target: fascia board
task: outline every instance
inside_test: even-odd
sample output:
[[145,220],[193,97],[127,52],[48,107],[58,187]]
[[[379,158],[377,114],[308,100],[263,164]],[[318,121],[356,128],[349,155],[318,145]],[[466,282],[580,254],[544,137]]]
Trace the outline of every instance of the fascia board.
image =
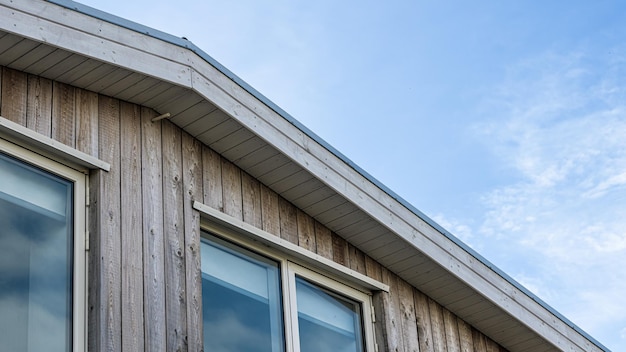
[[211,66],[197,67],[193,71],[193,90],[208,99],[243,125],[253,131],[261,138],[307,170],[335,191],[348,199],[395,234],[420,251],[496,305],[562,350],[585,351],[602,350],[590,344],[588,340],[579,334],[570,332],[571,327],[495,271],[426,222],[368,180],[294,126],[288,123],[269,108],[257,100],[242,88],[234,84]]
[[[570,322],[479,255],[328,145],[250,87],[233,78],[233,74],[217,65],[192,44],[181,39],[170,42],[162,38],[154,38],[152,33],[128,29],[128,25],[116,24],[114,19],[110,21],[94,18],[71,9],[71,5],[80,5],[71,1],[56,0],[68,8],[46,5],[43,12],[41,2],[29,0],[17,2],[1,0],[2,7],[14,10],[0,12],[0,29],[64,49],[194,90],[297,163],[337,192],[348,199],[409,244],[426,255],[495,304],[559,347],[567,341],[586,350],[602,346]],[[590,339],[596,346],[589,345]]]
[[184,87],[190,88],[191,82],[191,72],[184,60],[189,57],[190,51],[115,25],[68,9],[44,2],[31,0],[12,1],[0,0],[0,30],[40,42],[116,66],[124,68]]

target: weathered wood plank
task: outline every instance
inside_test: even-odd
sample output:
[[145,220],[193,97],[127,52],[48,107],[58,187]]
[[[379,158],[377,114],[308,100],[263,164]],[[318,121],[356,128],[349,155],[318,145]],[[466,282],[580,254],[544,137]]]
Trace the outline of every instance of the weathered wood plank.
[[261,197],[260,182],[246,173],[242,171],[242,185],[243,207],[243,221],[252,225],[258,228],[262,228],[262,218]]
[[332,235],[331,231],[319,222],[315,221],[316,248],[316,253],[328,259],[333,259],[333,250]]
[[[100,287],[101,269],[100,271],[101,246],[100,237],[101,219],[100,204],[102,195],[100,191],[100,182],[103,171],[97,169],[90,171],[89,180],[89,186],[88,223],[90,249],[88,253],[88,333],[88,342],[87,340],[88,351],[95,351],[99,349],[101,345],[101,338],[99,334],[95,333],[100,331],[100,325],[102,321],[100,303],[102,299]],[[95,127],[93,131],[95,135],[94,139],[97,141],[99,132],[98,127],[98,115],[93,117]],[[98,99],[96,95],[95,106],[98,111]],[[95,148],[97,151],[99,147],[96,142]],[[51,120],[49,129],[51,130]]]
[[280,230],[280,237],[288,241],[297,245],[298,243],[297,220],[297,214],[295,206],[283,198],[279,196],[279,208]]
[[430,314],[433,345],[434,351],[447,351],[447,346],[446,342],[445,329],[443,318],[442,307],[436,302],[430,298],[428,298],[429,314]]
[[[52,81],[38,76],[28,75],[28,89],[26,115],[27,122],[26,125],[28,128],[48,137],[51,137],[52,111]],[[92,119],[97,123],[97,118]],[[95,104],[97,107],[97,99]],[[97,150],[97,145],[95,147]]]
[[363,252],[362,252],[354,246],[348,243],[349,262],[349,266],[351,269],[363,274],[367,273],[366,272],[365,263],[365,256]]
[[501,350],[500,346],[496,342],[491,339],[487,337],[485,340],[486,344],[486,352],[500,352]]
[[76,111],[76,148],[81,151],[98,158],[98,141],[97,126],[98,122],[97,118],[98,110],[98,94],[81,89],[77,89],[75,93],[76,101],[75,105]]
[[447,351],[452,352],[460,352],[460,344],[458,326],[456,316],[451,312],[447,309],[443,308],[442,310],[443,314],[443,319],[445,334],[447,349]]
[[121,319],[121,259],[120,196],[120,128],[119,101],[102,95],[99,99],[99,139],[100,143],[99,154],[101,159],[111,164],[111,170],[107,173],[101,173],[99,202],[100,218],[99,244],[100,252],[99,264],[100,268],[100,289],[99,316],[101,320],[99,325],[100,343],[97,350],[104,351],[121,351]]
[[315,252],[316,250],[315,226],[315,222],[312,218],[302,211],[298,209],[297,212],[297,224],[298,242],[300,246],[310,251]]
[[349,256],[348,249],[348,245],[346,241],[338,235],[333,232],[331,234],[332,238],[333,260],[334,261],[342,265],[347,266],[348,264]]
[[474,352],[485,352],[487,351],[486,346],[485,336],[479,331],[473,328],[472,329],[472,338],[473,342]]
[[203,189],[204,199],[203,203],[217,210],[223,211],[223,198],[222,175],[221,158],[217,153],[207,147],[203,146],[202,150],[203,164]]
[[418,335],[420,346],[420,352],[435,352],[433,342],[430,312],[428,297],[417,289],[414,289],[414,298],[416,313],[416,321],[418,328]]
[[381,281],[381,267],[380,263],[379,263],[369,256],[365,255],[365,265],[366,275],[378,281]]
[[89,197],[90,201],[88,211],[88,223],[90,248],[88,254],[88,333],[88,342],[87,340],[88,351],[98,351],[102,345],[102,337],[100,334],[101,328],[104,321],[102,316],[103,310],[100,303],[103,300],[100,282],[101,278],[101,243],[100,239],[101,219],[100,204],[103,200],[101,199],[102,195],[100,191],[100,181],[103,176],[101,175],[104,171],[98,169],[90,171],[89,182]]
[[470,325],[463,320],[457,316],[458,331],[459,329],[460,351],[463,352],[473,352],[473,343],[472,330]]
[[185,250],[183,202],[181,133],[179,128],[166,120],[162,125],[163,192],[163,210],[165,241],[165,271],[166,293],[166,313],[167,351],[186,351],[187,321],[186,311],[187,313],[185,278]]
[[388,311],[387,308],[389,300],[389,292],[379,291],[373,294],[372,298],[372,302],[374,309],[375,313],[376,321],[374,328],[376,343],[378,347],[378,351],[383,352],[390,352],[389,348],[389,344],[387,340],[387,326],[389,323]]
[[404,351],[409,352],[420,352],[420,347],[418,335],[418,328],[416,320],[416,310],[413,292],[413,287],[402,279],[397,278],[397,285],[399,293],[399,304],[402,340],[404,341]]
[[222,158],[222,174],[223,196],[223,201],[224,205],[223,210],[226,214],[243,221],[243,199],[242,194],[241,171],[236,165]]
[[266,186],[261,183],[261,196],[262,218],[262,229],[267,232],[280,237],[280,225],[279,204],[278,195]]
[[52,120],[52,138],[62,143],[71,147],[75,147],[75,88],[66,84],[56,82],[53,82],[52,107],[53,111]]
[[143,250],[142,227],[142,207],[137,205],[142,204],[141,183],[141,126],[139,106],[123,102],[120,107],[121,125],[121,163],[120,167],[121,177],[121,236],[122,286],[122,345],[124,350],[140,351],[144,350],[143,282]]
[[383,327],[384,330],[382,334],[384,339],[382,343],[386,346],[386,351],[393,352],[399,352],[404,351],[405,343],[401,332],[402,326],[402,314],[400,308],[400,296],[397,278],[393,273],[384,268],[382,270],[382,282],[389,285],[389,293],[385,293],[381,294],[381,298],[383,298],[382,307],[376,307],[377,312],[381,310],[385,311],[382,317]]
[[200,248],[200,214],[193,207],[193,202],[203,198],[202,181],[203,174],[202,161],[202,147],[200,142],[184,132],[182,138],[184,204],[185,249],[187,308],[187,334],[188,351],[202,351],[203,343],[202,314],[202,286]]
[[0,115],[12,121],[24,126],[28,125],[26,116],[27,112],[26,108],[27,104],[27,77],[25,73],[4,67],[2,69],[2,82],[1,87],[2,97],[0,109]]
[[165,274],[163,212],[163,187],[162,164],[161,122],[154,123],[150,120],[156,116],[155,112],[147,108],[141,108],[142,130],[142,179],[143,229],[144,285],[145,339],[145,351],[162,351],[166,345]]
[[[380,291],[373,294],[372,299],[372,303],[374,306],[374,314],[376,318],[376,321],[374,325],[374,334],[376,338],[376,342],[379,346],[381,352],[386,350],[382,348],[387,345],[385,341],[386,336],[385,329],[385,309],[383,305],[385,300],[382,296],[389,293]],[[365,258],[365,269],[367,276],[368,276],[375,280],[382,281],[382,265],[367,255]],[[317,235],[317,229],[316,231],[316,238],[319,244],[320,239]],[[316,221],[316,227],[319,225]]]

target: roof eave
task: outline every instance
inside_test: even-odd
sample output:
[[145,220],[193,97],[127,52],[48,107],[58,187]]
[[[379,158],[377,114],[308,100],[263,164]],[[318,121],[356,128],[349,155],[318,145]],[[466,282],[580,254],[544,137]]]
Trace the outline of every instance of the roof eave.
[[[226,113],[230,118],[256,134],[266,143],[315,177],[388,230],[387,234],[425,255],[452,276],[468,286],[503,311],[560,349],[608,350],[598,342],[436,223],[383,185],[250,86],[187,40],[175,37],[68,0],[48,1],[71,11],[56,9],[40,13],[41,3],[30,1],[2,5],[17,11],[4,14],[0,26],[2,30],[132,71],[194,92]],[[103,43],[96,46],[87,44],[93,40]],[[141,37],[135,44],[132,39],[133,35]],[[76,20],[67,21],[70,15]]]

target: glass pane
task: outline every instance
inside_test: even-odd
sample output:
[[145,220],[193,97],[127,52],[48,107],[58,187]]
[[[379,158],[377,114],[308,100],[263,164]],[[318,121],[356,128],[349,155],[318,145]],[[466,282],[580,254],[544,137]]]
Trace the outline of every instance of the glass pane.
[[204,339],[204,350],[215,352],[284,352],[282,313],[278,263],[216,239],[203,239],[201,248]]
[[0,333],[1,349],[8,351],[71,351],[72,281],[72,183],[0,153]]
[[359,303],[316,286],[296,276],[296,289],[300,346],[302,352],[358,352],[363,351],[361,320],[361,308]]

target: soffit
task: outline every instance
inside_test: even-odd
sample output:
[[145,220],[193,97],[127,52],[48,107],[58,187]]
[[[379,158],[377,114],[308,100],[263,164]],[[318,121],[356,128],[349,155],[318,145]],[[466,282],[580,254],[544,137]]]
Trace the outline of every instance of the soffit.
[[448,236],[420,213],[408,208],[400,201],[318,138],[296,124],[279,109],[240,82],[222,67],[175,38],[169,42],[158,38],[164,34],[149,36],[116,24],[115,20],[105,21],[40,1],[26,1],[1,5],[0,65],[152,108],[160,113],[171,113],[171,121],[234,163],[358,248],[495,340],[511,351],[551,351],[579,346],[580,350],[600,350],[567,321],[520,287],[479,256]]

